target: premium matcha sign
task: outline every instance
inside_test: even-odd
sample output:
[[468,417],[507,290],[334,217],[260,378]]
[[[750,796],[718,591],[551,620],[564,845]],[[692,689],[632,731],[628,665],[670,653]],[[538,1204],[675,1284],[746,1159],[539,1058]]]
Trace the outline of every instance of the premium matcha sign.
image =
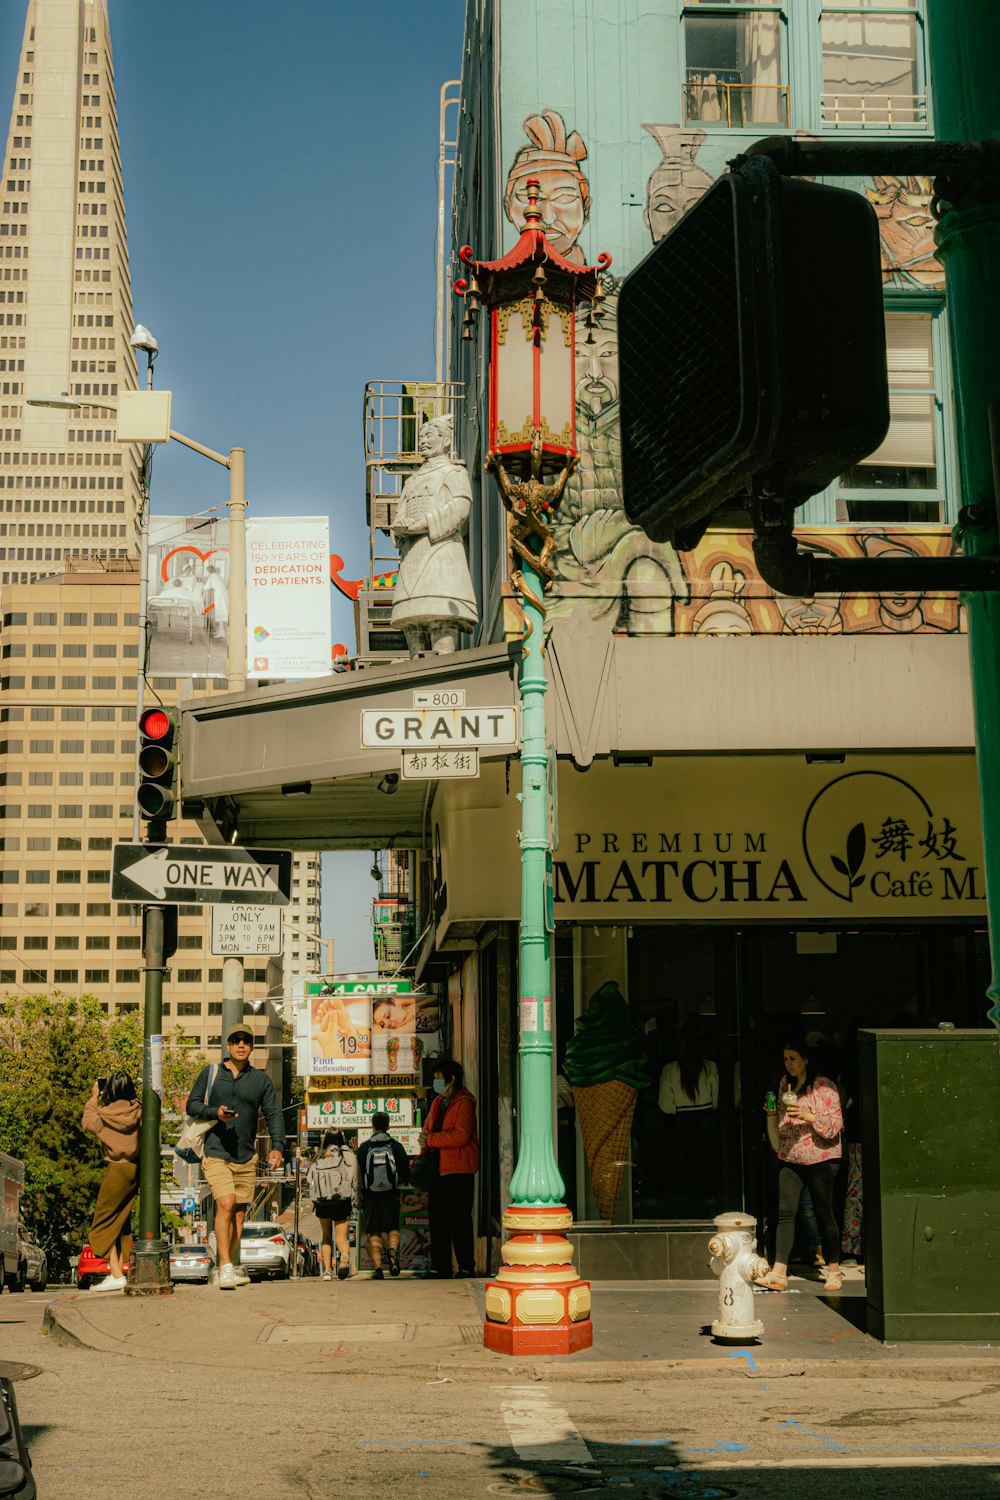
[[850,764],[816,766],[791,756],[781,759],[748,758],[743,761],[663,762],[644,796],[577,798],[579,784],[562,782],[562,843],[554,863],[556,916],[607,914],[621,908],[638,917],[718,919],[809,917],[857,919],[979,916],[984,910],[985,887],[973,757],[851,758]]

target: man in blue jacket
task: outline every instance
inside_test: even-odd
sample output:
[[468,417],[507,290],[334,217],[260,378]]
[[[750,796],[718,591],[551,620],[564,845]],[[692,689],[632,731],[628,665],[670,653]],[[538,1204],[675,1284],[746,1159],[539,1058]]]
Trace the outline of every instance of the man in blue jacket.
[[281,1110],[272,1082],[265,1072],[252,1066],[249,1060],[255,1038],[242,1022],[227,1037],[229,1056],[217,1071],[208,1097],[211,1068],[202,1069],[187,1100],[186,1113],[196,1119],[217,1119],[217,1123],[206,1135],[202,1170],[216,1201],[215,1229],[219,1263],[218,1288],[233,1289],[247,1277],[239,1277],[232,1263],[233,1244],[240,1241],[246,1205],[253,1202],[257,1168],[256,1143],[260,1110],[264,1112],[272,1148],[267,1158],[269,1167],[275,1171],[284,1159],[285,1135]]

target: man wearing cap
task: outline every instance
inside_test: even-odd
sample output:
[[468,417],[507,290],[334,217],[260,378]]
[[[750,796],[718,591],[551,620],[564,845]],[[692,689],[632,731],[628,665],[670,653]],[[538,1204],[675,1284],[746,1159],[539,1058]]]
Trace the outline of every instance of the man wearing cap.
[[210,1067],[202,1069],[187,1100],[186,1112],[194,1118],[218,1121],[205,1137],[203,1173],[216,1201],[215,1228],[219,1263],[218,1288],[231,1289],[248,1278],[238,1273],[232,1262],[233,1242],[239,1243],[246,1205],[253,1202],[257,1167],[256,1144],[259,1114],[263,1109],[271,1141],[268,1164],[273,1171],[281,1164],[286,1143],[282,1114],[272,1082],[265,1072],[250,1065],[249,1057],[255,1041],[250,1030],[241,1022],[227,1036],[229,1056],[218,1069],[208,1097]]

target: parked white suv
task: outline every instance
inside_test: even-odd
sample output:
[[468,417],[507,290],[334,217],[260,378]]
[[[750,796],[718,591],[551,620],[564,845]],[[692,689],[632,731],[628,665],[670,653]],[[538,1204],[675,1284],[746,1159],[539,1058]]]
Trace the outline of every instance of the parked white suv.
[[19,1223],[18,1230],[20,1257],[25,1266],[25,1281],[33,1290],[45,1291],[47,1283],[47,1259],[46,1254],[23,1225]]
[[244,1222],[240,1246],[240,1258],[242,1266],[252,1280],[267,1276],[273,1279],[287,1279],[291,1271],[293,1251],[291,1239],[281,1225],[275,1221]]

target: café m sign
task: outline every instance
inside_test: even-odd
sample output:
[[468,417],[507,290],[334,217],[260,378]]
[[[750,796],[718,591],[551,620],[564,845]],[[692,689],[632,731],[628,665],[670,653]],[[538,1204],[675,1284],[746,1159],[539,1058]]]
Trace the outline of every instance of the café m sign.
[[748,785],[720,785],[716,795],[703,773],[700,795],[654,795],[618,804],[618,798],[603,799],[610,817],[595,819],[596,799],[575,809],[574,782],[561,783],[562,842],[553,863],[556,920],[627,912],[635,919],[685,920],[795,919],[955,919],[983,914],[985,894],[974,766],[971,757],[937,758],[946,775],[935,776],[929,759],[914,761],[908,774],[881,763],[822,777],[801,777],[789,762],[770,786],[762,760],[742,771]]

